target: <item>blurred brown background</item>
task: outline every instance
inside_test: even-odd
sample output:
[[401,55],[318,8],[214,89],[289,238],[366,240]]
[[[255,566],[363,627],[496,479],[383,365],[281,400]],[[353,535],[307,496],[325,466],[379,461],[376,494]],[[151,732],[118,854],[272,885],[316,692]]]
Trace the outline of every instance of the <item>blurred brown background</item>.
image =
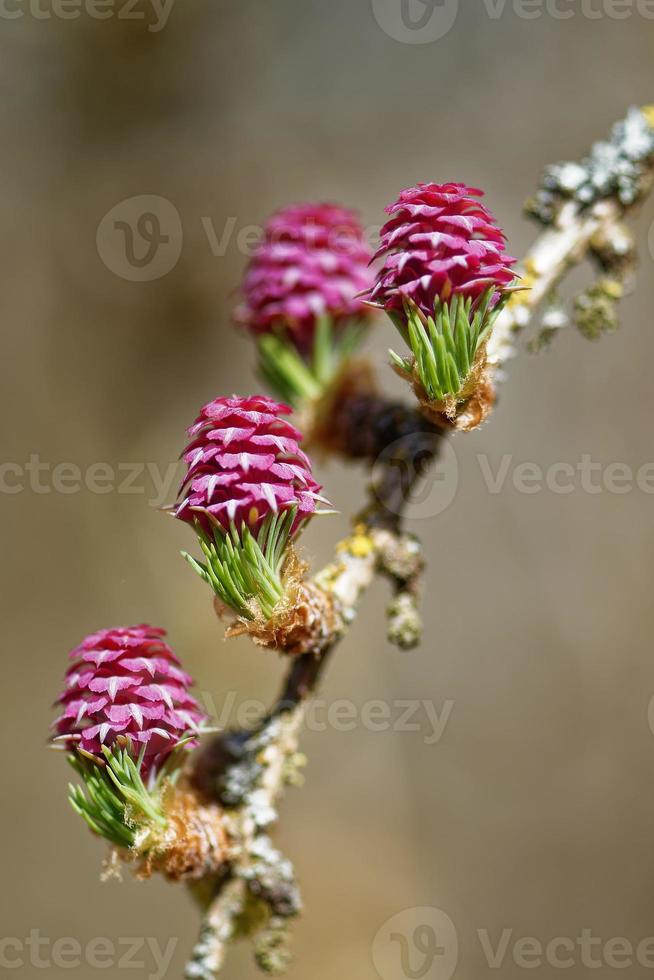
[[[0,241],[3,275],[3,460],[23,468],[33,454],[47,466],[37,483],[3,468],[4,748],[0,935],[23,944],[1,947],[15,978],[155,976],[155,962],[147,949],[134,957],[143,967],[40,966],[24,941],[34,929],[51,941],[39,951],[46,962],[58,937],[178,940],[166,977],[179,977],[196,933],[196,915],[183,890],[160,883],[99,883],[102,849],[66,804],[67,766],[44,746],[68,650],[95,627],[145,621],[166,626],[172,643],[218,708],[229,693],[268,701],[280,680],[280,663],[245,643],[223,644],[207,591],[177,555],[190,538],[155,509],[152,480],[137,478],[135,492],[58,492],[51,484],[55,464],[150,463],[165,470],[181,448],[184,428],[208,398],[255,388],[250,345],[230,328],[231,293],[247,261],[235,234],[291,200],[332,199],[360,208],[366,224],[380,223],[383,206],[413,181],[459,179],[483,187],[518,256],[535,234],[519,211],[548,161],[579,156],[632,104],[651,102],[654,25],[633,7],[625,19],[563,2],[529,20],[514,8],[463,2],[450,32],[432,43],[408,44],[388,36],[368,0],[177,1],[160,31],[150,4],[135,7],[146,19],[77,17],[42,16],[43,8],[8,0],[2,12]],[[374,978],[373,939],[385,921],[403,909],[430,905],[448,913],[459,936],[458,980],[493,976],[477,932],[485,929],[496,947],[505,928],[513,931],[499,975],[510,980],[526,973],[511,955],[520,936],[578,938],[585,926],[604,941],[626,936],[634,945],[654,933],[654,743],[647,708],[654,691],[651,580],[654,558],[652,497],[644,493],[518,493],[508,478],[500,494],[489,494],[476,454],[488,453],[494,470],[506,452],[518,463],[593,460],[638,466],[652,459],[652,261],[646,240],[654,209],[650,202],[638,220],[641,263],[636,292],[622,304],[623,331],[593,346],[568,330],[548,355],[515,360],[491,425],[457,442],[459,489],[447,510],[411,525],[423,536],[430,560],[424,645],[406,656],[387,645],[384,632],[385,591],[377,586],[327,674],[325,697],[386,701],[416,698],[453,706],[441,739],[428,745],[431,727],[420,711],[417,730],[307,732],[307,786],[286,796],[278,841],[297,863],[307,912],[296,925],[294,979]],[[105,213],[136,195],[158,195],[173,203],[184,231],[181,255],[173,270],[150,281],[130,282],[100,260],[95,235]],[[304,542],[316,560],[324,560],[362,489],[362,473],[332,463],[319,471],[343,517],[316,522]],[[254,977],[250,951],[233,952],[225,976]],[[230,218],[235,229],[221,256],[212,253],[207,226],[220,237]],[[381,361],[394,335],[381,321],[371,346]],[[406,980],[383,949],[385,980]],[[573,976],[596,975],[576,951]],[[532,974],[555,978],[562,969],[545,961]],[[649,975],[634,959],[624,977]],[[604,976],[616,969],[596,945]],[[449,980],[437,959],[427,977]]]

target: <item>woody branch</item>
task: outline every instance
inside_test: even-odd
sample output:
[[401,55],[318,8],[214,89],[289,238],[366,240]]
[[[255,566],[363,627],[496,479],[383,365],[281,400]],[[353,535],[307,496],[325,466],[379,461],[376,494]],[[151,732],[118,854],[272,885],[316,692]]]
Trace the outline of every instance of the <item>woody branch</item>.
[[[648,196],[654,170],[654,108],[634,109],[584,161],[551,166],[526,210],[543,228],[517,274],[502,231],[477,190],[462,184],[421,184],[401,192],[380,232],[380,247],[373,257],[356,214],[337,205],[301,205],[281,210],[267,222],[263,241],[247,269],[238,319],[257,343],[260,372],[276,396],[292,403],[304,433],[287,418],[292,408],[266,395],[219,397],[204,406],[188,431],[187,470],[173,514],[196,532],[199,554],[183,556],[213,592],[217,614],[229,620],[226,636],[243,636],[288,658],[289,667],[277,701],[254,729],[223,732],[199,745],[207,720],[162,629],[145,624],[98,630],[72,650],[52,745],[65,749],[80,782],[70,786],[70,803],[94,833],[111,843],[110,872],[128,866],[141,879],[156,873],[188,884],[203,913],[202,932],[186,971],[187,980],[209,980],[220,969],[230,942],[250,936],[259,966],[271,974],[284,968],[288,958],[287,931],[301,904],[293,866],[275,847],[270,837],[283,787],[301,782],[299,742],[304,714],[330,659],[356,615],[362,596],[377,577],[389,582],[388,638],[406,650],[420,641],[419,595],[424,562],[419,540],[402,527],[413,488],[426,477],[446,437],[479,426],[489,415],[519,332],[536,323],[530,346],[541,349],[572,319],[586,337],[594,338],[617,327],[617,305],[636,262],[633,241],[624,219]],[[310,578],[293,545],[299,533],[327,503],[300,442],[362,464],[369,477],[369,499],[330,563]],[[392,365],[414,396],[410,406],[381,395],[368,362],[353,356],[377,306],[389,314],[405,350],[391,355]],[[566,312],[556,289],[571,268],[588,259],[596,273]]]
[[[312,577],[317,619],[324,627],[324,609],[332,613],[328,629],[314,628],[307,650],[291,662],[279,699],[254,731],[222,734],[205,748],[194,773],[204,792],[217,796],[239,825],[237,855],[226,875],[214,883],[206,908],[200,939],[185,976],[209,980],[222,964],[228,944],[247,929],[248,907],[254,897],[264,897],[268,913],[256,952],[261,966],[274,972],[284,966],[283,926],[299,911],[299,898],[290,865],[273,847],[267,834],[277,818],[277,802],[286,785],[298,782],[298,748],[306,702],[314,694],[330,654],[345,635],[365,591],[377,576],[390,580],[395,594],[389,608],[389,639],[409,648],[419,641],[420,627],[417,599],[423,563],[419,541],[402,530],[402,516],[412,488],[438,454],[439,442],[454,430],[444,419],[439,425],[419,410],[389,401],[378,394],[367,371],[363,382],[350,376],[343,383],[322,438],[344,456],[371,464],[378,460],[368,506],[354,521],[353,534],[338,544],[333,561]],[[544,227],[520,268],[522,290],[515,293],[496,319],[487,349],[487,364],[493,386],[501,379],[506,361],[514,355],[517,335],[536,321],[539,309],[557,303],[556,290],[570,269],[589,258],[598,274],[575,300],[573,317],[584,334],[594,337],[616,325],[615,307],[635,263],[632,237],[623,222],[626,215],[640,205],[652,186],[654,152],[654,109],[634,110],[614,128],[610,142],[597,144],[585,161],[551,167],[526,211]],[[536,333],[535,344],[540,346],[568,321],[561,314]]]

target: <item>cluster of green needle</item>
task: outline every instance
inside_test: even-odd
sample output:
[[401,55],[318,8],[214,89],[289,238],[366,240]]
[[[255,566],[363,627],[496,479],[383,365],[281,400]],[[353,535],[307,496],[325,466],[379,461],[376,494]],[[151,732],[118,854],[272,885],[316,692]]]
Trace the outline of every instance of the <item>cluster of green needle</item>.
[[70,763],[83,781],[84,786],[69,784],[69,799],[72,806],[94,832],[120,847],[131,848],[135,842],[137,824],[150,821],[162,827],[166,827],[166,820],[159,806],[160,780],[151,791],[146,786],[141,775],[142,754],[136,763],[129,753],[130,745],[122,747],[117,743],[111,748],[103,747],[103,760],[98,760],[81,752],[71,753],[68,757]]
[[196,531],[206,560],[203,564],[184,551],[183,556],[222,601],[239,615],[248,619],[256,618],[256,605],[265,619],[269,619],[284,594],[282,575],[287,546],[296,517],[297,506],[270,514],[255,534],[244,523],[239,531],[233,522],[228,533],[218,524],[214,525],[213,537],[209,537],[200,525],[196,523]]
[[401,357],[390,350],[393,361],[404,373],[411,374],[414,367],[430,400],[439,401],[450,395],[456,397],[463,388],[473,366],[477,352],[488,336],[503,305],[502,299],[491,309],[490,305],[495,289],[490,287],[474,304],[472,298],[453,296],[449,303],[436,300],[433,316],[425,317],[414,304],[406,304],[406,325],[402,324],[401,329],[407,340],[415,359]]
[[260,337],[258,342],[260,374],[276,395],[293,406],[299,406],[303,401],[319,399],[342,365],[349,359],[359,345],[365,330],[362,323],[354,321],[340,328],[336,334],[330,317],[324,316],[317,320],[311,351],[305,357],[297,350],[290,332],[270,333]]

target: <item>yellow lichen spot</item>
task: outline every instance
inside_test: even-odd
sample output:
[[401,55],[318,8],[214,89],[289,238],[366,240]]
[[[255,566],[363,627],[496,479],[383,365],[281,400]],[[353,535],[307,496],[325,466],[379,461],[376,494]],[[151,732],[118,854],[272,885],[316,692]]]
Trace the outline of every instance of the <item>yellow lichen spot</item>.
[[509,299],[507,306],[511,308],[522,305],[526,302],[525,293],[532,289],[536,282],[537,276],[535,268],[532,260],[527,260],[524,273],[520,279],[520,285],[512,293]]
[[338,563],[334,562],[326,566],[315,578],[316,584],[326,592],[331,592],[335,584],[344,571],[344,567],[343,563]]
[[649,125],[654,129],[654,104],[653,104],[642,107],[642,112],[646,119]]
[[374,549],[374,544],[364,525],[358,525],[351,536],[339,543],[337,550],[342,553],[345,552],[356,558],[364,558],[370,555]]
[[373,550],[374,546],[371,540],[364,536],[357,536],[352,538],[350,548],[350,553],[355,557],[363,558],[368,556]]
[[602,283],[602,287],[605,294],[609,297],[616,300],[622,298],[624,291],[623,285],[620,281],[613,279],[605,279]]

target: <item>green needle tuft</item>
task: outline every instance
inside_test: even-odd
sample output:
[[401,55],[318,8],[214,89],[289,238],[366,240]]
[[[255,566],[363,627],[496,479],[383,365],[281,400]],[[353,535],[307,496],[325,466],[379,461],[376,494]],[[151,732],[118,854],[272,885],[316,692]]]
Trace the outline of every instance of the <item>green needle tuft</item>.
[[257,606],[265,619],[269,619],[284,595],[282,575],[288,542],[296,519],[297,505],[283,511],[270,514],[255,534],[243,523],[240,533],[232,522],[229,534],[216,524],[211,539],[197,522],[196,531],[206,562],[202,564],[185,551],[182,555],[222,601],[239,615],[250,620],[256,618]]
[[137,765],[130,756],[128,747],[120,747],[117,742],[112,749],[103,748],[104,761],[92,761],[78,753],[69,754],[68,759],[72,767],[83,780],[84,786],[69,784],[69,800],[72,807],[85,821],[92,831],[118,846],[129,849],[134,846],[136,839],[136,824],[150,822],[164,828],[167,822],[159,803],[163,779],[169,777],[162,770],[152,790],[147,788],[140,774],[140,759]]
[[323,316],[317,319],[312,348],[306,357],[297,350],[291,333],[285,330],[261,336],[258,341],[260,374],[275,395],[295,407],[306,401],[320,398],[346,361],[351,358],[361,341],[365,331],[364,321],[353,320],[336,331],[329,316]]
[[473,367],[477,353],[488,337],[495,321],[510,296],[510,289],[504,293],[491,310],[490,305],[496,289],[493,285],[473,304],[472,299],[454,295],[449,303],[436,300],[433,317],[424,317],[413,303],[407,301],[405,306],[406,322],[398,327],[405,338],[414,356],[414,362],[391,351],[392,363],[403,373],[409,375],[415,370],[430,400],[442,401],[449,396],[457,397],[464,389]]

